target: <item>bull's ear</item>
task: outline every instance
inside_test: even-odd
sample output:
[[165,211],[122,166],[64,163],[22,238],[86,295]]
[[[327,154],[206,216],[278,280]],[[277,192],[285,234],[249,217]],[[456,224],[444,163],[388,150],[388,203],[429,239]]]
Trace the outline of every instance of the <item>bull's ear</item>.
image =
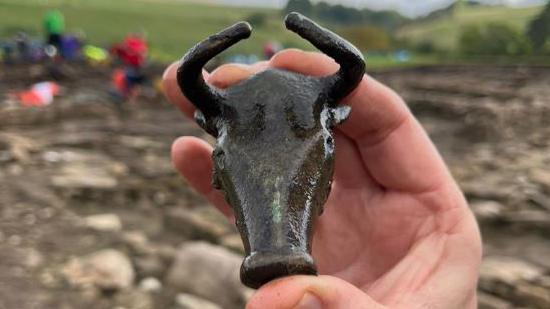
[[225,99],[223,91],[207,84],[204,80],[202,74],[203,68],[208,61],[228,48],[241,40],[249,37],[252,29],[248,23],[244,22],[240,22],[216,34],[209,37],[192,48],[183,58],[177,72],[177,78],[178,84],[183,93],[203,114],[206,119],[220,115]]
[[351,107],[346,105],[341,105],[334,108],[331,108],[331,124],[332,126],[337,125],[342,123],[349,118],[349,116],[351,112]]
[[349,118],[351,111],[351,107],[346,105],[341,105],[333,109],[334,124],[340,124],[342,123]]
[[354,89],[355,89],[365,74],[365,62],[362,54],[357,48],[347,41],[331,31],[324,28],[302,15],[294,12],[287,15],[285,19],[286,27],[310,42],[321,51],[334,59],[340,66],[339,71],[332,75],[324,78],[331,104],[337,104],[338,101],[346,96]]

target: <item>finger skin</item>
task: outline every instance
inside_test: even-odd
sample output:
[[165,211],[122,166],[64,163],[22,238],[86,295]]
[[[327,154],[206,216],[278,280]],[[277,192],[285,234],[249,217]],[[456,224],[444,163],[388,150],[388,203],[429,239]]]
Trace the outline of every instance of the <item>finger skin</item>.
[[[180,64],[179,61],[173,63],[167,68],[163,74],[162,86],[164,94],[168,101],[172,103],[178,107],[187,117],[192,118],[194,113],[195,108],[191,103],[182,93],[178,85],[176,77],[177,70]],[[203,74],[204,79],[207,80],[209,75],[206,71]]]
[[202,195],[225,215],[232,220],[233,213],[230,207],[226,202],[222,193],[212,187],[212,171],[213,165],[211,157],[212,147],[207,143],[199,138],[191,137],[181,137],[174,142],[172,148],[172,160],[179,173],[185,177],[189,183],[196,191]]
[[249,309],[277,309],[306,308],[310,307],[317,308],[346,309],[350,308],[367,309],[384,308],[378,304],[366,294],[356,287],[338,278],[329,276],[294,276],[280,279],[269,283],[260,288],[250,300],[246,308]]

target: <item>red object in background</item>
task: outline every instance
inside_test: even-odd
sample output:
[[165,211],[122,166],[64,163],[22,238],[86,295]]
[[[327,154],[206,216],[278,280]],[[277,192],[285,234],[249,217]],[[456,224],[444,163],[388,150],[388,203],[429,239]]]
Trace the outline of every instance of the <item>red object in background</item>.
[[127,96],[129,91],[126,76],[123,69],[116,69],[113,73],[111,77],[111,81],[114,88],[121,94],[125,96]]
[[269,42],[267,42],[264,46],[263,50],[264,56],[267,59],[271,59],[276,52],[273,43]]
[[59,94],[60,89],[59,85],[53,82],[42,82],[33,85],[29,90],[17,93],[15,95],[22,105],[27,106],[43,106],[48,105],[52,103],[55,96]]
[[148,50],[148,46],[145,40],[138,36],[132,35],[128,35],[121,44],[117,44],[112,48],[112,52],[118,56],[122,61],[126,65],[136,67],[140,67],[144,65],[146,58]]

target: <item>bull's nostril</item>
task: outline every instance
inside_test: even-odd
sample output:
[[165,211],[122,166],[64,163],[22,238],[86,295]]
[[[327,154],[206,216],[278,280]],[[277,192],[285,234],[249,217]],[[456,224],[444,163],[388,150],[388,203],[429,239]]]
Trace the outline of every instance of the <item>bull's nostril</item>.
[[313,259],[309,253],[302,252],[288,254],[282,253],[254,253],[246,257],[241,267],[241,280],[246,286],[257,289],[266,283],[278,278],[294,275],[317,275],[317,271]]

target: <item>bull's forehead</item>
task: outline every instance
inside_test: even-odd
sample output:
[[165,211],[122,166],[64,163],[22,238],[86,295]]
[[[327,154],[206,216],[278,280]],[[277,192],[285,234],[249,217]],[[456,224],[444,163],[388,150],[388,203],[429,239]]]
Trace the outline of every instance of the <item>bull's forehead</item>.
[[322,93],[322,84],[318,78],[276,69],[272,69],[262,72],[232,87],[227,90],[227,104],[234,109],[233,122],[229,123],[231,132],[236,136],[256,137],[267,134],[274,144],[281,141],[276,140],[279,136],[312,135],[314,130],[320,128],[319,124],[320,108],[325,105],[321,101],[325,99]]
[[322,92],[323,86],[319,78],[303,75],[297,73],[275,69],[268,69],[257,74],[242,82],[230,87],[227,91],[228,100],[227,104],[234,107],[238,112],[245,111],[256,105],[265,105],[266,109],[276,110],[290,103],[296,104],[300,102],[307,103],[313,103],[319,98],[319,94]]

